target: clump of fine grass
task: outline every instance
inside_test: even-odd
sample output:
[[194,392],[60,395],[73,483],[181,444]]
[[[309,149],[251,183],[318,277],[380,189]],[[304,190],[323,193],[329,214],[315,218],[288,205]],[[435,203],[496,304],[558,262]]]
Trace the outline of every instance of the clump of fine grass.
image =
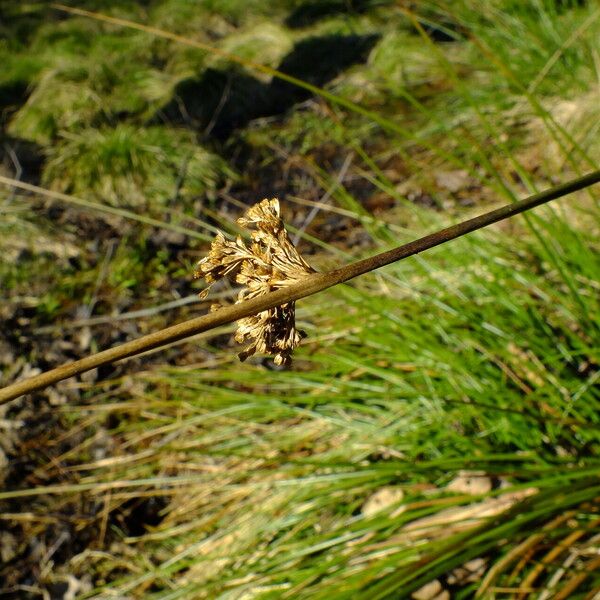
[[[424,260],[389,267],[381,280],[332,291],[303,305],[297,319],[311,333],[292,371],[270,371],[255,365],[234,366],[221,351],[207,357],[206,368],[168,366],[139,374],[110,388],[110,406],[89,397],[90,406],[74,410],[105,422],[117,418],[110,459],[86,460],[87,440],[70,457],[81,484],[116,486],[105,499],[107,510],[120,514],[132,498],[153,497],[164,506],[158,524],[143,535],[120,534],[134,557],[124,572],[118,555],[93,557],[94,568],[109,578],[91,596],[113,593],[134,595],[149,585],[160,595],[175,587],[179,595],[211,598],[227,593],[237,597],[393,597],[406,594],[478,557],[497,586],[515,585],[528,578],[560,590],[566,579],[555,560],[537,572],[547,547],[578,531],[577,545],[565,545],[565,554],[583,552],[582,565],[588,564],[600,470],[597,376],[598,357],[593,334],[577,301],[544,256],[543,249],[518,226],[513,232],[483,233],[438,250]],[[591,238],[565,223],[552,234],[571,263],[577,290],[589,316],[600,311],[594,284],[599,275]],[[511,576],[508,555],[523,542],[534,552]],[[464,478],[464,469],[487,483],[476,490],[449,481]],[[452,590],[468,597],[482,580],[454,582]],[[568,526],[547,527],[567,511],[572,517]],[[82,564],[76,556],[65,568],[75,574]],[[581,582],[581,590],[593,589],[594,576]]]
[[[19,53],[19,47],[15,48],[8,40],[0,40],[0,59],[3,65],[2,73],[0,75],[0,90],[8,88],[12,86],[25,86],[30,83],[42,67],[41,61],[37,57],[29,55],[23,55]],[[1,96],[0,100],[4,100]]]
[[521,94],[524,89],[542,96],[553,95],[575,95],[586,91],[595,77],[595,69],[588,59],[593,52],[600,26],[595,15],[597,8],[591,3],[563,3],[549,0],[527,3],[513,3],[506,6],[490,3],[481,11],[475,11],[473,3],[468,0],[455,3],[452,7],[453,13],[467,32],[483,45],[494,59],[506,67],[511,74],[508,84],[512,92]]
[[[544,120],[544,141],[535,145],[541,154],[548,139],[563,145],[561,153],[566,154],[564,144],[572,146],[571,131],[576,119],[567,126],[551,108],[556,103],[583,97],[595,91],[597,78],[593,67],[599,29],[594,7],[588,4],[568,6],[556,2],[508,3],[489,3],[484,10],[476,10],[472,2],[465,0],[448,6],[442,3],[434,6],[421,24],[421,36],[431,51],[446,68],[449,89],[434,97],[428,112],[422,110],[423,114],[430,117],[422,130],[432,136],[444,135],[451,146],[457,144],[459,135],[467,138],[470,144],[485,148],[490,139],[494,142],[488,153],[494,167],[502,170],[501,164],[514,164],[513,157],[531,142],[523,125],[532,118]],[[459,52],[445,52],[439,46],[426,40],[426,25],[444,20],[454,22],[453,38],[463,46]],[[583,156],[575,141],[575,154],[586,163],[592,155]]]
[[80,127],[81,123],[90,122],[102,109],[99,97],[86,85],[74,80],[68,81],[55,78],[55,73],[47,73],[41,80],[36,89],[28,99],[26,104],[14,116],[9,124],[8,131],[15,136],[41,144],[49,144],[51,140],[55,139],[60,131]]
[[[250,25],[240,32],[232,33],[224,39],[220,46],[222,50],[231,53],[248,60],[252,60],[276,68],[283,58],[293,47],[293,39],[289,32],[282,27],[269,22]],[[216,61],[215,66],[226,66],[227,60]]]
[[172,202],[187,203],[194,198],[211,192],[232,173],[221,158],[196,143],[192,134],[188,131],[156,126],[143,128],[122,124],[114,128],[88,129],[75,134],[66,134],[62,141],[50,150],[44,170],[43,179],[46,184],[56,189],[82,196],[93,196],[106,203],[121,206],[137,206],[149,209]]
[[140,35],[116,35],[103,33],[86,22],[84,27],[76,20],[41,30],[27,52],[43,65],[31,82],[36,85],[26,102],[10,120],[9,129],[12,135],[35,141],[44,145],[51,145],[63,131],[74,131],[108,121],[115,116],[134,115],[145,117],[171,93],[174,84],[172,74],[151,65],[158,51]]
[[[594,18],[594,7],[587,5],[558,10],[553,2],[506,7],[501,3],[491,3],[483,13],[468,1],[448,5],[432,3],[413,13],[388,11],[386,22],[381,26],[382,37],[372,51],[366,65],[353,68],[351,73],[336,80],[332,87],[342,98],[377,107],[378,115],[388,117],[390,122],[361,128],[362,121],[343,113],[337,117],[347,126],[346,145],[359,143],[369,149],[369,156],[378,164],[402,161],[403,171],[418,178],[420,172],[430,167],[432,154],[440,158],[440,168],[468,168],[475,177],[485,182],[507,176],[518,158],[531,170],[533,152],[543,156],[549,144],[562,146],[559,151],[564,157],[568,146],[572,155],[593,166],[592,136],[583,135],[579,122],[596,123],[581,98],[597,96],[596,79],[592,66],[595,60],[598,20]],[[290,152],[286,138],[292,142],[292,147],[306,153],[305,134],[296,131],[298,116],[295,112],[280,128],[278,137]],[[403,145],[390,148],[386,142],[378,143],[386,135],[398,136],[400,127]],[[321,133],[313,137],[315,148],[330,142],[324,127]],[[533,119],[542,120],[542,131],[532,132],[524,125]],[[429,36],[443,34],[447,40],[439,42]],[[307,130],[317,133],[308,120]],[[437,192],[430,188],[426,192],[430,196]],[[260,138],[255,134],[254,141],[260,145]],[[566,67],[570,74],[560,75]],[[371,152],[375,144],[377,155]]]

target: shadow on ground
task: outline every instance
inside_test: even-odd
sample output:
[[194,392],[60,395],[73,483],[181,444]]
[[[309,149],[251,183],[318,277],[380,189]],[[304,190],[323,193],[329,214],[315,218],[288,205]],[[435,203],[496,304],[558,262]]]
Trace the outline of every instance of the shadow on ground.
[[[188,125],[222,140],[226,139],[234,130],[257,118],[283,114],[295,104],[310,98],[312,92],[277,78],[265,83],[236,68],[232,67],[226,71],[209,68],[198,77],[185,80],[177,86],[173,99],[159,111],[155,118],[163,121]],[[278,70],[316,86],[322,87],[352,65],[364,62],[380,36],[373,35],[336,35],[310,38],[300,41],[278,66]]]
[[364,13],[368,10],[379,6],[392,4],[391,0],[317,0],[304,3],[296,7],[285,20],[285,25],[291,28],[301,28],[310,26],[325,18],[342,15],[360,14]]

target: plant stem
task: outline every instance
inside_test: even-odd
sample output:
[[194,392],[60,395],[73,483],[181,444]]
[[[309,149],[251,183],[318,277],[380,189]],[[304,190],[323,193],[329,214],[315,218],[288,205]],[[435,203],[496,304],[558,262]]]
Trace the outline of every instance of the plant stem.
[[143,215],[138,214],[131,211],[87,200],[70,195],[40,187],[26,182],[0,175],[0,183],[8,186],[48,197],[49,198],[74,205],[86,209],[94,211],[101,212],[140,222],[144,224],[164,229],[169,229],[178,233],[205,241],[210,241],[211,237],[207,234],[200,233],[188,228],[165,222]]
[[244,318],[274,307],[306,297],[392,263],[424,251],[489,225],[600,182],[600,169],[586,175],[529,197],[441,230],[391,250],[350,264],[329,272],[310,275],[298,283],[247,301],[222,308],[215,312],[180,323],[76,361],[61,366],[41,374],[10,385],[0,390],[0,405],[22,395],[51,385],[59,381],[98,367],[109,364]]

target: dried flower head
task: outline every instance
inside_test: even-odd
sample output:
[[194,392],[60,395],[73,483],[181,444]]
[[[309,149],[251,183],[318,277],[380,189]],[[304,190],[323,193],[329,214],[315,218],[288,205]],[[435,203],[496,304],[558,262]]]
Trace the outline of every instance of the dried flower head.
[[[206,297],[213,283],[226,276],[235,276],[235,281],[244,285],[238,296],[236,303],[260,296],[295,283],[315,272],[303,259],[289,238],[280,214],[279,200],[275,199],[265,199],[247,210],[237,222],[251,232],[251,242],[248,246],[239,236],[235,241],[228,240],[220,232],[212,243],[209,255],[198,262],[195,277],[204,278],[208,286],[200,296]],[[291,354],[306,334],[295,327],[295,302],[290,302],[282,305],[239,320],[235,340],[240,343],[251,342],[239,355],[242,361],[255,353],[274,355],[274,363],[280,365],[289,363]],[[212,310],[218,309],[220,305],[213,305]]]

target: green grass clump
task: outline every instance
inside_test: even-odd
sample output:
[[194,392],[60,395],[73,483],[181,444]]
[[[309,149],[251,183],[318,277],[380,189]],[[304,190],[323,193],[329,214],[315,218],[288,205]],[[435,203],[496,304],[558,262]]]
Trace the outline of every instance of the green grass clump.
[[61,131],[80,127],[82,123],[93,121],[94,117],[102,111],[102,107],[99,97],[83,82],[79,80],[79,74],[74,77],[75,73],[71,70],[71,76],[65,78],[57,77],[55,73],[48,73],[39,81],[38,85],[25,104],[13,117],[9,125],[8,130],[13,136],[46,145],[55,140]]
[[[513,231],[478,234],[430,252],[427,256],[394,266],[356,286],[334,290],[302,304],[298,319],[310,335],[292,371],[270,371],[256,364],[235,365],[233,351],[217,350],[201,366],[153,368],[111,388],[109,406],[90,397],[90,408],[74,411],[103,422],[113,421],[111,460],[96,462],[83,454],[72,459],[84,485],[114,487],[107,502],[118,514],[132,498],[153,497],[164,505],[156,526],[138,536],[114,530],[133,553],[125,570],[119,556],[97,556],[94,567],[111,581],[90,596],[139,594],[139,590],[152,589],[156,597],[214,597],[402,598],[425,583],[477,557],[498,566],[517,545],[541,534],[532,559],[523,565],[516,580],[500,568],[494,585],[515,585],[531,574],[547,548],[581,527],[582,543],[589,540],[600,471],[600,436],[597,331],[586,325],[589,317],[597,326],[600,309],[596,287],[600,272],[593,241],[583,230],[545,220],[556,248],[569,263],[577,298],[545,258],[545,250],[518,225]],[[492,478],[497,488],[469,495],[444,487],[465,470]],[[573,511],[571,524],[543,534],[544,528],[567,511]],[[548,585],[561,563],[551,562],[539,577],[538,585]],[[482,506],[508,511],[493,519],[474,518]],[[460,597],[469,597],[476,587],[466,582],[455,588]],[[380,511],[366,508],[379,497]]]
[[129,33],[124,35],[106,34],[84,20],[85,27],[78,25],[78,20],[72,20],[59,27],[55,25],[39,32],[29,51],[44,67],[32,82],[35,86],[27,101],[12,118],[8,130],[14,136],[32,140],[43,145],[52,145],[63,131],[73,132],[91,125],[96,126],[128,116],[135,116],[139,119],[149,116],[153,109],[170,96],[175,80],[171,74],[151,64],[158,50],[142,35]]
[[0,40],[0,59],[3,65],[2,71],[0,74],[0,90],[11,85],[26,85],[30,83],[42,67],[41,61],[37,57],[21,55],[9,44],[7,40]]
[[[265,22],[258,24],[254,24],[242,31],[228,36],[219,47],[223,50],[247,60],[255,61],[276,68],[283,58],[293,48],[293,39],[289,31],[271,22]],[[229,65],[229,61],[222,59],[213,65],[225,67]]]
[[93,197],[109,204],[121,206],[135,206],[148,209],[173,202],[185,206],[195,197],[210,193],[227,177],[233,174],[220,157],[198,145],[190,132],[166,127],[149,127],[143,128],[122,124],[114,128],[90,129],[68,135],[50,151],[43,175],[44,182],[52,188],[84,197]]
[[548,0],[538,0],[528,3],[515,3],[511,8],[491,1],[482,11],[475,11],[473,3],[469,1],[456,3],[451,9],[472,36],[482,44],[490,57],[507,68],[512,76],[511,88],[518,93],[525,89],[530,93],[541,95],[567,94],[572,96],[588,89],[590,80],[595,77],[595,67],[589,62],[590,54],[594,52],[595,42],[600,31],[597,15],[597,7],[592,3],[583,3],[569,7],[564,3]]

